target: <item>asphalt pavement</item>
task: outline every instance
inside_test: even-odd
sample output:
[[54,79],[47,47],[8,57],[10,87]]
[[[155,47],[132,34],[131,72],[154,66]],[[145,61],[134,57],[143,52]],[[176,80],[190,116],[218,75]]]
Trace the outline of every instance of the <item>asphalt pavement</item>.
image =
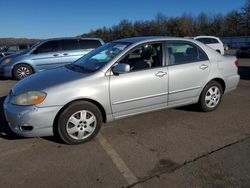
[[4,117],[2,103],[15,81],[0,79],[0,186],[5,188],[12,187],[107,187],[111,188],[128,187],[154,187],[158,188],[165,187],[241,187],[250,187],[250,59],[241,59],[239,71],[241,78],[238,88],[234,91],[225,95],[222,102],[216,111],[208,113],[200,112],[193,106],[158,111],[116,121],[103,126],[97,138],[85,144],[73,146],[65,145],[52,137],[38,138],[22,138],[15,135],[10,131]]

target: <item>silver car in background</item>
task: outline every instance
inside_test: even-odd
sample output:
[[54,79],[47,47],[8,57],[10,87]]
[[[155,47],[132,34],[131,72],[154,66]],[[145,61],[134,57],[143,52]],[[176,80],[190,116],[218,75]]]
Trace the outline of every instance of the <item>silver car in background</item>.
[[190,104],[198,103],[202,111],[210,112],[216,109],[221,101],[223,94],[235,89],[239,81],[237,70],[238,60],[232,56],[223,56],[199,41],[181,38],[161,37],[139,37],[118,40],[105,44],[73,63],[68,65],[36,74],[22,80],[15,85],[5,100],[4,105],[5,115],[11,129],[17,134],[28,137],[59,135],[62,140],[69,144],[76,144],[88,141],[98,133],[103,123],[130,116],[160,109],[171,108]]
[[0,75],[1,75],[7,78],[14,78],[18,80],[22,79],[34,73],[71,63],[75,61],[84,55],[88,53],[94,49],[104,44],[103,40],[95,38],[57,38],[55,39],[50,39],[44,40],[38,43],[27,50],[22,52],[6,56],[0,59]]

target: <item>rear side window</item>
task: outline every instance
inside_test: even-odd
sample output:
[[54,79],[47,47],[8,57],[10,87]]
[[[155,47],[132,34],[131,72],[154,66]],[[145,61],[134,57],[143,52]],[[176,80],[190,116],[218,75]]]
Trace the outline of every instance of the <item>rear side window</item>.
[[101,42],[98,40],[89,40],[83,39],[85,40],[79,40],[80,49],[94,49],[100,46],[101,46]]
[[63,51],[68,50],[75,50],[79,49],[79,45],[77,40],[75,39],[65,39],[67,40],[62,40],[61,43],[61,47]]
[[195,45],[193,45],[189,43],[184,43],[186,42],[181,43],[177,42],[179,43],[169,43],[167,44],[167,48],[169,60],[169,65],[175,65],[189,63],[195,62],[208,60],[208,58],[204,51],[199,48]]
[[55,52],[60,50],[59,47],[59,42],[57,41],[49,41],[47,42],[46,42],[39,46],[36,50],[37,53],[44,53]]

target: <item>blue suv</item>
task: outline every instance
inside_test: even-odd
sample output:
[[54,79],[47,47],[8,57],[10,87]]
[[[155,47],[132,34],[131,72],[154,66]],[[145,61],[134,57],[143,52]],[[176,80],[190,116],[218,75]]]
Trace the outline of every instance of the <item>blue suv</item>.
[[34,73],[42,71],[48,69],[53,68],[74,62],[75,61],[84,55],[88,53],[94,49],[104,44],[103,40],[96,38],[58,38],[56,39],[52,39],[44,40],[36,44],[27,50],[22,52],[6,56],[0,59],[0,76],[7,78],[12,78],[19,80],[24,78]]

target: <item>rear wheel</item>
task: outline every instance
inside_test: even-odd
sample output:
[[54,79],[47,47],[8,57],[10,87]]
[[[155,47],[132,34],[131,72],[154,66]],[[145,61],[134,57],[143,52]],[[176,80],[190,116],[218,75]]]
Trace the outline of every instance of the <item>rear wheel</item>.
[[100,110],[93,104],[86,101],[79,101],[73,103],[64,110],[59,117],[58,123],[57,127],[60,138],[66,143],[69,144],[78,144],[86,142],[94,138],[99,131],[101,127],[102,122],[102,118]]
[[212,81],[208,83],[203,90],[200,97],[199,104],[201,108],[201,110],[207,112],[215,110],[219,105],[222,99],[223,91],[221,84],[216,81]]
[[20,80],[34,73],[33,69],[28,65],[24,64],[18,64],[20,65],[16,65],[14,68],[13,73],[14,77],[16,80]]

